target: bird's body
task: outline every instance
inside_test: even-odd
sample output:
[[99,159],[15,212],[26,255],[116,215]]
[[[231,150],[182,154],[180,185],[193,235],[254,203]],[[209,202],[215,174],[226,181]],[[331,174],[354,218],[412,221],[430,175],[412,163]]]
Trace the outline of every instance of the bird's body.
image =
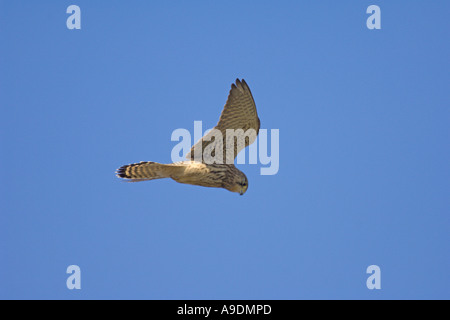
[[[237,79],[236,84],[233,84],[218,124],[213,130],[194,145],[187,156],[188,160],[169,164],[162,164],[154,162],[143,162],[122,166],[117,171],[117,176],[132,182],[137,181],[144,181],[165,178],[171,178],[180,183],[209,187],[223,188],[233,192],[245,193],[248,187],[248,180],[244,173],[235,167],[233,163],[226,162],[228,150],[228,158],[232,157],[232,161],[243,148],[254,142],[259,131],[260,123],[253,98],[249,88],[245,81]],[[210,161],[212,157],[217,156],[216,151],[223,152],[223,157],[219,157],[221,161]],[[203,153],[204,149],[213,150],[208,156]],[[235,135],[230,134],[230,129],[237,130]],[[234,144],[229,148],[230,141]],[[216,140],[219,135],[221,140]]]
[[247,183],[245,175],[232,164],[207,164],[195,161],[184,161],[170,164],[162,164],[154,162],[142,162],[124,166],[118,169],[117,175],[122,178],[129,179],[134,182],[151,180],[165,178],[171,178],[177,182],[187,184],[209,187],[224,188],[233,192],[239,192],[242,185]]

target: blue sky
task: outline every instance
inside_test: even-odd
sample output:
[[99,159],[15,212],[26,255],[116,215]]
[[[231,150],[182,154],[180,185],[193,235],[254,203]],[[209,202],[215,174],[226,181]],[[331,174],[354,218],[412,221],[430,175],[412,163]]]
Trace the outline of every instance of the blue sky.
[[[0,185],[0,299],[450,299],[450,237],[449,42],[448,1],[230,1],[74,1],[1,1],[0,6],[0,84],[2,181]],[[243,197],[225,190],[182,185],[169,180],[124,184],[113,174],[120,165],[141,161],[171,162],[171,132],[179,127],[193,130],[194,120],[202,120],[205,128],[216,124],[232,83],[237,78],[244,78],[251,87],[263,129],[280,129],[280,167],[277,175],[260,176],[261,165],[237,165],[249,177],[249,190]],[[73,3],[81,7],[81,30],[66,29],[67,7]],[[381,290],[366,289],[366,267],[377,264],[381,270]],[[381,7],[381,30],[368,30],[366,8],[373,3]],[[81,267],[81,290],[67,290],[68,265]]]

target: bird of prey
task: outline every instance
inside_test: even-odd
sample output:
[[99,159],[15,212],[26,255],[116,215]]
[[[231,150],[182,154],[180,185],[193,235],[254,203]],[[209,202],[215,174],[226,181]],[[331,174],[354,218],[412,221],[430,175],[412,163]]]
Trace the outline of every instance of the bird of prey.
[[117,176],[131,182],[138,181],[144,181],[165,178],[171,178],[177,182],[181,183],[201,186],[223,188],[242,195],[248,190],[248,180],[245,174],[234,166],[234,159],[240,151],[255,141],[260,128],[260,124],[254,100],[249,87],[245,81],[236,79],[236,83],[231,85],[231,89],[217,125],[194,145],[187,156],[187,160],[168,164],[162,164],[154,162],[142,162],[122,166],[116,172]]

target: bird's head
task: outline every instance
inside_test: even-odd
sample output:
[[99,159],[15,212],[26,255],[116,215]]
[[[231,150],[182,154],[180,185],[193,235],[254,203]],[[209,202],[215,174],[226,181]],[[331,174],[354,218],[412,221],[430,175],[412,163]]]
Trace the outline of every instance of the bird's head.
[[240,171],[239,170],[239,174],[237,174],[234,176],[234,180],[232,186],[232,188],[230,188],[230,191],[238,193],[241,195],[242,195],[247,191],[248,187],[248,180],[244,173]]

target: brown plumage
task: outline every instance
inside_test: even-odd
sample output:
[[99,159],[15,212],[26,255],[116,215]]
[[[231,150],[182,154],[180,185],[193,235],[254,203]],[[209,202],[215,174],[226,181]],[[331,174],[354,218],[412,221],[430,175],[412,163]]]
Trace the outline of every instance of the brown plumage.
[[[251,92],[245,81],[237,79],[236,84],[232,84],[228,98],[216,127],[209,133],[200,139],[192,148],[187,156],[188,161],[179,162],[170,164],[162,164],[154,162],[143,162],[122,166],[116,172],[118,177],[132,181],[142,181],[166,178],[171,178],[180,183],[210,187],[224,188],[230,191],[244,194],[248,187],[248,180],[244,173],[236,168],[233,163],[235,158],[240,151],[255,141],[260,127],[260,122]],[[216,150],[224,152],[220,162],[211,162],[211,157],[215,157]],[[209,154],[203,155],[206,147],[213,151]],[[216,141],[217,133],[223,138]],[[240,130],[233,133],[227,129]],[[234,147],[226,148],[232,145],[229,143],[233,143]]]
[[[246,147],[254,142],[259,131],[260,125],[260,121],[258,117],[255,103],[250,90],[245,80],[236,79],[236,85],[232,84],[227,101],[222,112],[218,123],[211,132],[202,137],[192,148],[186,158],[193,160],[201,161],[204,159],[196,159],[195,149],[203,150],[216,141],[210,138],[214,135],[214,130],[218,130],[221,134],[223,138],[221,144],[223,148],[223,161],[225,164],[227,150],[226,146],[227,138],[234,144],[234,149],[228,151],[230,152],[231,160],[234,160],[239,152]],[[227,129],[241,130],[245,133],[247,130],[254,131],[248,136],[239,135],[239,138],[245,138],[245,145],[243,140],[237,138],[227,137]],[[214,150],[212,154],[214,157]]]

